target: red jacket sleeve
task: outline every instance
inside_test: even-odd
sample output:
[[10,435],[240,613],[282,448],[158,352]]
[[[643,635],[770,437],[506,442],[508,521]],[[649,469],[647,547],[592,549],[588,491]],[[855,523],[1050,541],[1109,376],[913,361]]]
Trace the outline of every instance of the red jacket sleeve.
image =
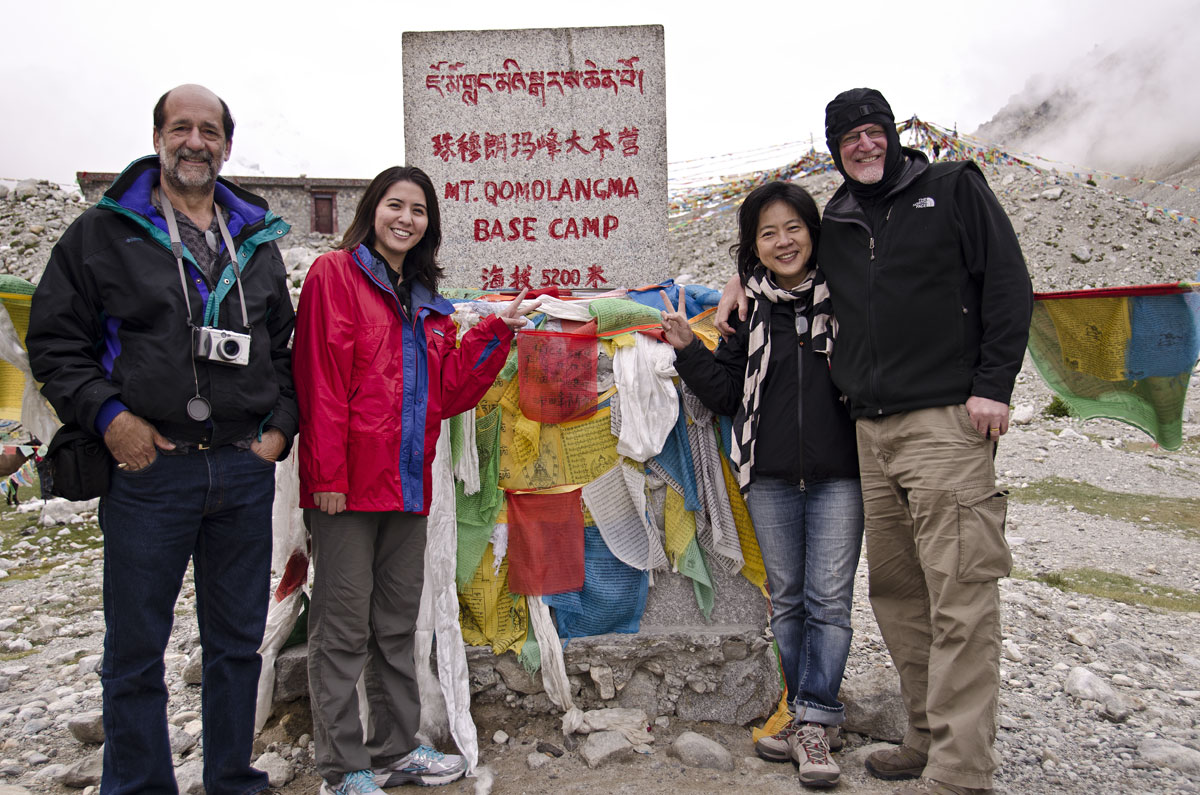
[[478,404],[506,362],[514,334],[498,316],[493,315],[484,319],[462,336],[459,346],[451,348],[448,341],[442,355],[440,397],[441,414],[444,419],[464,412]]
[[300,484],[303,497],[322,491],[349,494],[347,462],[349,417],[349,388],[354,348],[354,322],[349,305],[353,294],[347,289],[344,270],[332,256],[327,254],[317,259],[307,275],[299,302],[293,351],[293,368],[300,411]]

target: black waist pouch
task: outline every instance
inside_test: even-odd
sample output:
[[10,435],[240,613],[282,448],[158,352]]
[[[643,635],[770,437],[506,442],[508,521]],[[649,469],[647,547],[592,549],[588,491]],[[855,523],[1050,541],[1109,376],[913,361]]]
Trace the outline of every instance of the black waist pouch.
[[105,496],[109,490],[112,458],[103,440],[73,424],[67,424],[59,429],[50,443],[45,460],[46,466],[40,472],[44,495],[56,496],[75,501],[82,501]]

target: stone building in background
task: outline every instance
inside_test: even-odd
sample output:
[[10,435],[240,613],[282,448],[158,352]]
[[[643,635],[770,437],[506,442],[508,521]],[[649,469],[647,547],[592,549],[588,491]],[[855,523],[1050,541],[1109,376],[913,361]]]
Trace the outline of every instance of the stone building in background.
[[[237,176],[223,174],[222,177],[266,199],[272,211],[285,219],[296,233],[315,233],[333,235],[341,235],[351,220],[356,206],[369,182],[367,179],[311,178],[305,176],[291,177]],[[119,174],[110,172],[93,172],[79,171],[77,181],[87,203],[95,204]]]

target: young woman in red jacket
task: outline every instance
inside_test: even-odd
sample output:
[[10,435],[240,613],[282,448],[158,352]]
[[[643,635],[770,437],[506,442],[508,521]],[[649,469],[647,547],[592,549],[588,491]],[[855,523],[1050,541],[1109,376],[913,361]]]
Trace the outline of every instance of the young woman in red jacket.
[[[514,332],[526,322],[516,311],[525,293],[502,311],[480,322],[458,342],[452,304],[437,293],[440,219],[434,185],[422,170],[408,166],[388,168],[370,182],[338,249],[315,260],[307,276],[299,305],[292,356],[301,414],[300,453],[301,506],[311,535],[315,577],[309,617],[308,661],[317,767],[324,780],[321,792],[354,795],[405,783],[444,784],[466,772],[463,757],[438,752],[417,743],[420,709],[414,666],[414,633],[423,581],[426,520],[431,500],[431,466],[442,419],[471,409],[481,398],[505,362]],[[364,743],[355,685],[364,669],[370,716]]]

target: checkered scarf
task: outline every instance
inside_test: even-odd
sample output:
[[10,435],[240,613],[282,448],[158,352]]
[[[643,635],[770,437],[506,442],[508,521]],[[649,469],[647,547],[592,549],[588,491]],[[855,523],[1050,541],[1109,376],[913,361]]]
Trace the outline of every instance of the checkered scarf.
[[813,268],[799,286],[790,290],[782,289],[775,284],[765,266],[758,264],[744,287],[752,303],[748,334],[746,370],[742,403],[734,419],[730,459],[738,471],[739,486],[743,494],[753,479],[755,466],[754,451],[758,428],[760,402],[771,351],[770,324],[771,304],[784,302],[807,301],[810,294],[812,299],[811,338],[814,350],[827,356],[831,354],[837,331],[837,322],[833,316],[828,288],[820,268]]

